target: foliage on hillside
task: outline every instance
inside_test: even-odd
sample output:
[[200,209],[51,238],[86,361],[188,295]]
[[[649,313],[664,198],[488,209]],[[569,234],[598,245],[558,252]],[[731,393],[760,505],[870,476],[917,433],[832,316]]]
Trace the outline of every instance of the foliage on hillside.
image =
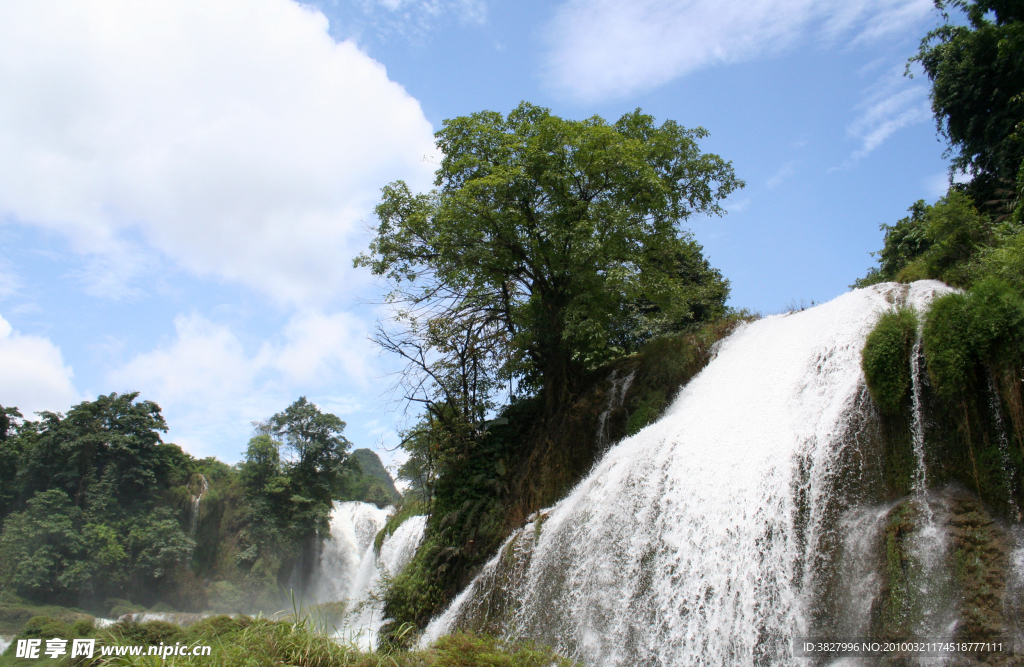
[[133,394],[113,394],[73,406],[66,415],[42,412],[38,421],[24,420],[14,407],[0,409],[0,548],[0,600],[16,615],[41,603],[83,607],[101,616],[117,615],[159,605],[169,609],[237,611],[278,608],[287,598],[282,587],[314,557],[334,500],[380,500],[393,498],[380,474],[388,475],[373,454],[363,457],[372,474],[365,476],[341,433],[345,423],[302,398],[260,426],[240,466],[233,467],[211,458],[197,460],[159,437],[166,427],[158,406]]
[[406,441],[415,470],[429,470],[434,482],[431,495],[417,501],[429,511],[426,536],[412,561],[392,581],[384,596],[386,617],[390,620],[385,632],[396,633],[408,623],[421,626],[445,607],[484,562],[492,556],[508,534],[522,525],[530,514],[559,500],[583,477],[608,446],[657,419],[685,383],[705,366],[713,354],[714,345],[749,315],[735,314],[654,340],[637,353],[619,359],[590,373],[578,396],[552,416],[546,416],[543,397],[518,400],[502,410],[479,441],[470,448],[445,447],[443,441],[427,439],[431,432],[421,425],[414,440]]
[[[930,96],[939,133],[950,142],[947,154],[952,157],[951,170],[971,176],[971,181],[965,190],[980,204],[990,203],[997,210],[1007,210],[1009,190],[1024,160],[1024,63],[1024,8],[1018,0],[934,0],[946,22],[923,39],[918,53],[912,60],[920,63],[932,84]],[[958,10],[967,21],[955,20],[949,10]]]
[[370,449],[363,448],[352,451],[351,459],[358,464],[361,474],[348,491],[348,496],[373,503],[382,508],[399,503],[401,499],[401,495],[398,491],[391,476],[384,467],[378,455]]
[[722,214],[721,201],[742,185],[726,160],[698,148],[707,131],[661,123],[637,109],[611,124],[598,117],[574,122],[525,102],[506,115],[487,111],[445,121],[435,138],[443,156],[432,192],[415,194],[402,181],[386,186],[376,212],[379,224],[368,252],[355,261],[390,281],[388,301],[396,306],[398,329],[380,329],[376,342],[408,363],[399,385],[408,401],[425,409],[417,423],[404,434],[403,446],[410,455],[399,474],[411,485],[407,500],[428,511],[426,535],[412,562],[392,580],[384,596],[389,633],[409,623],[421,626],[467,582],[472,573],[529,514],[561,497],[593,464],[602,449],[656,417],[681,385],[707,362],[711,344],[735,323],[727,318],[709,328],[703,324],[725,317],[728,285],[681,223],[694,214]]
[[[884,247],[876,255],[880,263],[853,285],[859,287],[891,280],[906,282],[930,277],[964,289],[987,278],[998,278],[1024,290],[1024,219],[1020,204],[1024,189],[1024,11],[1019,2],[999,0],[935,0],[946,22],[923,38],[919,52],[910,62],[919,61],[932,83],[931,100],[939,132],[949,143],[948,154],[952,155],[951,175],[958,173],[968,182],[952,186],[947,194],[931,206],[920,200],[909,209],[911,215],[892,225],[881,225],[885,233]],[[965,24],[950,15],[950,10],[959,10],[967,20]]]

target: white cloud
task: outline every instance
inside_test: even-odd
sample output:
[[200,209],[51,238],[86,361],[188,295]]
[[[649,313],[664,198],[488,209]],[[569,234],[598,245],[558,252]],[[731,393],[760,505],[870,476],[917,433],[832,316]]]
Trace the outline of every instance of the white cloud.
[[901,71],[892,70],[880,78],[868,91],[866,97],[857,107],[859,115],[848,128],[848,133],[860,141],[861,147],[852,154],[851,159],[858,160],[865,157],[877,148],[896,131],[905,127],[929,120],[931,115],[927,89],[923,84],[911,82],[903,76]]
[[785,163],[777,170],[775,174],[766,181],[765,187],[770,190],[776,188],[795,174],[800,163],[800,160],[790,160]]
[[925,0],[568,0],[560,9],[548,29],[547,82],[554,88],[586,101],[621,96],[655,87],[692,72],[715,65],[738,62],[783,50],[808,37],[831,42],[847,38],[856,43],[903,33],[929,14],[932,2]]
[[14,0],[0,4],[0,214],[66,234],[80,251],[115,257],[128,239],[140,238],[190,271],[239,281],[287,302],[325,302],[343,290],[353,274],[349,263],[382,185],[399,177],[419,188],[428,186],[433,166],[422,158],[434,153],[432,130],[417,101],[387,77],[386,69],[349,42],[334,42],[323,14],[290,0],[105,0]]
[[[319,402],[322,409],[341,415],[362,409],[363,399],[374,391],[367,360],[376,356],[366,336],[368,325],[348,313],[326,314],[310,310],[294,315],[275,340],[249,346],[228,326],[214,322],[198,314],[180,315],[175,320],[175,339],[152,351],[140,354],[109,375],[109,384],[122,391],[138,391],[161,406],[171,428],[167,438],[200,455],[215,453],[230,460],[245,443],[251,432],[251,422],[268,418],[303,394],[315,400],[317,390],[328,392]],[[342,382],[352,394],[337,394],[337,385]]]
[[[343,8],[341,12],[345,19],[340,25],[340,29],[362,41],[365,32],[385,39],[394,36],[414,41],[424,40],[432,31],[452,18],[462,24],[484,24],[487,18],[487,7],[484,0],[357,0],[352,7]],[[319,4],[328,7],[327,0],[319,0]],[[332,5],[328,11],[340,9]]]
[[72,383],[73,370],[64,364],[60,349],[47,338],[20,334],[4,319],[0,317],[0,397],[0,405],[7,407],[17,407],[26,418],[31,418],[34,412],[43,410],[64,411],[82,399]]

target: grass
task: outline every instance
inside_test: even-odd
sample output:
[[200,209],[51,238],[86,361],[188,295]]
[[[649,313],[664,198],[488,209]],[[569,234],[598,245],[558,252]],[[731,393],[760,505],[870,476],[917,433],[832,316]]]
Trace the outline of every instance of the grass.
[[[362,651],[353,643],[338,642],[320,630],[320,623],[308,615],[298,620],[273,620],[261,617],[210,617],[186,628],[155,622],[141,624],[119,623],[99,631],[92,626],[72,627],[56,619],[41,617],[33,620],[18,637],[70,638],[84,636],[94,637],[99,645],[208,645],[213,650],[209,656],[100,656],[98,648],[92,659],[76,659],[75,667],[89,667],[219,665],[226,667],[277,667],[283,665],[294,667],[571,667],[576,664],[543,647],[536,646],[529,642],[518,642],[462,633],[444,637],[429,648],[411,651],[385,650],[370,652]],[[45,658],[27,660],[15,658],[13,644],[0,659],[0,667],[17,667],[72,664],[66,659],[62,661]]]

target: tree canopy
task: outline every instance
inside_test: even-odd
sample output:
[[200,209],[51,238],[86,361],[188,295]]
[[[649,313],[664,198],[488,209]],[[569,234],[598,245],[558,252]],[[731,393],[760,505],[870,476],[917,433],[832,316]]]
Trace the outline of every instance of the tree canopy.
[[136,401],[138,393],[111,394],[70,407],[67,413],[41,412],[39,421],[21,421],[19,413],[11,408],[0,409],[5,419],[0,428],[0,588],[37,600],[77,601],[82,598],[139,593],[160,583],[172,569],[184,566],[195,544],[181,529],[177,511],[166,505],[169,489],[186,483],[191,473],[192,460],[175,445],[161,442],[160,432],[167,429],[159,407],[150,401]]
[[[947,23],[924,37],[918,53],[910,62],[919,61],[932,82],[931,100],[939,131],[949,142],[948,153],[952,155],[951,170],[966,173],[971,180],[966,184],[954,184],[946,195],[931,206],[920,200],[909,209],[911,214],[892,225],[880,225],[885,233],[884,247],[875,255],[880,263],[852,286],[860,287],[891,279],[904,282],[933,277],[964,289],[989,278],[999,279],[1024,291],[1024,220],[1020,204],[1024,191],[1024,4],[1019,0],[935,0]],[[949,13],[950,8],[963,11],[968,25],[956,25]]]
[[276,547],[308,537],[318,530],[325,534],[333,499],[344,497],[350,474],[359,470],[348,455],[351,443],[341,434],[347,424],[335,415],[323,412],[303,396],[282,411],[256,426],[257,435],[250,440],[244,460],[240,467],[242,481],[251,502],[250,515],[254,543],[272,544]]
[[407,326],[406,337],[382,336],[384,346],[418,362],[427,383],[446,398],[436,417],[464,409],[472,395],[480,406],[489,392],[506,381],[544,390],[549,405],[561,402],[584,372],[621,352],[661,325],[691,321],[723,308],[728,284],[703,259],[700,248],[680,224],[695,213],[722,214],[721,201],[744,183],[735,177],[731,163],[698,149],[705,129],[687,129],[670,120],[660,125],[637,109],[612,124],[596,116],[582,121],[559,118],[545,109],[524,102],[506,116],[490,110],[448,120],[435,136],[443,156],[432,192],[414,193],[401,180],[386,186],[376,212],[379,224],[369,250],[355,261],[392,281],[390,299],[402,306],[399,316]]
[[[932,83],[931,97],[933,109],[940,133],[949,141],[953,160],[950,168],[964,172],[974,179],[972,190],[979,204],[998,196],[1016,177],[1024,159],[1024,49],[1024,4],[1019,0],[935,0],[947,23],[926,35],[914,60],[920,62]],[[958,25],[952,21],[948,9],[963,10],[969,25]]]

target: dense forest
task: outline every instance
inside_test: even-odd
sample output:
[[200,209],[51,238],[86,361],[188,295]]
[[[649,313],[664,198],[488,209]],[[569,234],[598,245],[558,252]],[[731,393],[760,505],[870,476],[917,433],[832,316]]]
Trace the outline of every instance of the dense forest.
[[273,611],[288,604],[288,589],[302,593],[303,578],[322,540],[329,535],[327,522],[333,500],[359,500],[384,506],[398,501],[399,495],[375,453],[366,449],[351,451],[351,444],[342,434],[346,423],[302,398],[258,425],[241,463],[233,467],[213,458],[196,459],[160,437],[168,429],[158,406],[133,394],[103,396],[71,407],[66,414],[43,412],[36,421],[25,419],[14,407],[3,408],[0,432],[0,604],[58,605],[81,608],[103,617],[145,609],[188,611]]

